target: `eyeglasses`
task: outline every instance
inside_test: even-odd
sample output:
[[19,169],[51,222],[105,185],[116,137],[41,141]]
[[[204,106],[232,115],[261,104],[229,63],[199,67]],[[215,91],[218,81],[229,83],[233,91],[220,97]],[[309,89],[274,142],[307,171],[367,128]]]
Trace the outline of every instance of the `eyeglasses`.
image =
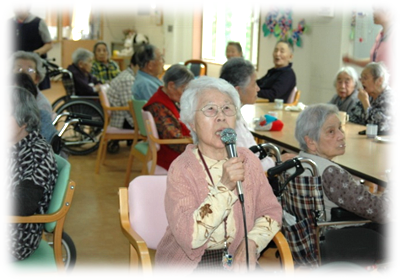
[[218,105],[214,104],[207,104],[209,105],[205,105],[202,109],[195,111],[202,111],[205,116],[210,117],[214,117],[219,113],[220,109],[225,116],[235,116],[237,112],[236,107],[232,104],[226,104],[220,107]]
[[32,74],[36,73],[36,70],[32,68],[29,68],[25,69],[21,67],[22,68],[16,69],[16,72],[21,73],[23,72],[28,74]]

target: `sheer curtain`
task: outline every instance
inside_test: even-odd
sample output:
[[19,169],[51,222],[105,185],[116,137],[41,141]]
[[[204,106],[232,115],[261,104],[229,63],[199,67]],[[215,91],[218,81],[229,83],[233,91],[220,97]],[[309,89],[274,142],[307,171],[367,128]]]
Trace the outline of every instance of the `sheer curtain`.
[[90,36],[90,17],[93,4],[92,0],[82,0],[74,2],[72,12],[71,28],[71,32],[70,39],[75,40],[73,41],[84,39],[88,39]]

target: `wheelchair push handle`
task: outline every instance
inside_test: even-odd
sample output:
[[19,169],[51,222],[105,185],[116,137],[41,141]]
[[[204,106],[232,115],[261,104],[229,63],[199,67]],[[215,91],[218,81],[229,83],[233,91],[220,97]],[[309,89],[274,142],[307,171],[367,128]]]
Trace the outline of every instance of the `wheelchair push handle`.
[[306,164],[310,166],[311,168],[310,172],[311,172],[313,176],[319,176],[319,172],[316,163],[312,160],[308,158],[299,157],[295,157],[286,161],[281,164],[271,168],[267,171],[268,176],[272,176],[272,177],[282,173],[287,170],[295,167],[297,171],[298,170],[302,170],[300,174],[304,171],[304,169],[303,165]]
[[267,173],[269,177],[273,177],[285,171],[294,167],[299,168],[302,166],[300,161],[298,158],[294,158],[286,161],[281,164],[274,167],[272,167],[269,169],[268,169]]
[[280,164],[281,162],[281,157],[279,149],[274,145],[270,143],[265,143],[261,144],[252,146],[249,148],[252,152],[256,154],[257,153],[260,160],[261,160],[268,156],[268,155],[272,150],[273,152],[272,154],[275,156],[276,160],[276,164]]

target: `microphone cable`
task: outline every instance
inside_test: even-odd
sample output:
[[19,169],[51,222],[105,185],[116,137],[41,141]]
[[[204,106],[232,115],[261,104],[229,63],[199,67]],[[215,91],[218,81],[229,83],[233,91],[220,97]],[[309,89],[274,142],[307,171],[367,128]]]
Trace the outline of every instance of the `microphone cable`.
[[[236,144],[236,138],[237,136],[235,131],[231,128],[225,128],[221,133],[221,140],[225,145],[229,159],[230,158],[239,156],[237,155]],[[249,251],[248,246],[247,227],[245,211],[244,197],[242,191],[241,183],[239,180],[237,183],[238,196],[242,207],[243,222],[244,228],[245,247],[246,253],[246,260],[247,270],[250,271],[249,266]]]
[[244,236],[245,240],[246,256],[246,260],[247,270],[250,271],[249,268],[249,257],[248,242],[247,231],[247,227],[245,211],[245,206],[244,201],[243,194],[239,194],[239,197],[242,208],[243,221],[244,227]]

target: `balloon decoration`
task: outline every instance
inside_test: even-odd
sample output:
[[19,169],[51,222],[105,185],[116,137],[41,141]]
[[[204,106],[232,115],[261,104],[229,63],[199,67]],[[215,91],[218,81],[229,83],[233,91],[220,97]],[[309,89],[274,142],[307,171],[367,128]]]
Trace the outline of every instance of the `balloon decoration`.
[[305,24],[305,19],[300,20],[297,26],[297,29],[293,29],[292,26],[293,22],[292,17],[292,13],[291,9],[288,9],[281,11],[277,9],[272,9],[267,15],[264,23],[262,27],[264,34],[264,38],[272,34],[279,40],[286,40],[293,45],[297,45],[298,47],[302,47],[302,40],[301,36],[310,29]]

